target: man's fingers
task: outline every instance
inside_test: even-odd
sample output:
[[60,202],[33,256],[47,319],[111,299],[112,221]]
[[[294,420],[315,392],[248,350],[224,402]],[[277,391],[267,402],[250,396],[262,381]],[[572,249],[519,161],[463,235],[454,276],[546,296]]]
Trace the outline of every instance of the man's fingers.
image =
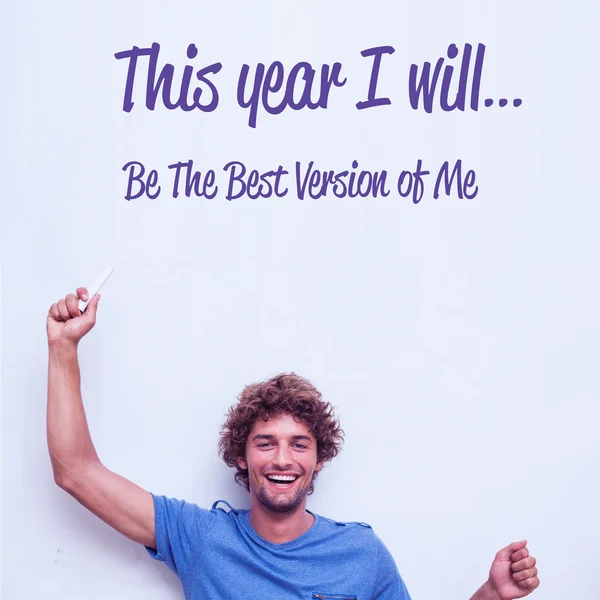
[[517,582],[522,582],[529,579],[536,577],[538,573],[537,567],[532,567],[534,568],[527,569],[513,574],[513,579]]
[[86,301],[88,300],[88,293],[87,288],[83,287],[79,287],[76,291],[77,297],[85,302]]
[[536,559],[534,557],[530,556],[521,560],[515,561],[517,562],[512,562],[511,567],[513,572],[516,573],[534,567],[536,563]]
[[65,299],[66,305],[70,315],[72,318],[80,316],[81,314],[78,307],[78,297],[73,294],[68,294]]
[[[83,314],[79,309],[79,300],[87,301],[89,294],[87,288],[83,287],[78,287],[75,294],[69,294],[64,298],[53,304],[51,306],[48,312],[48,316],[59,322],[66,322],[73,318],[79,317]],[[85,314],[90,316],[91,320],[95,322],[95,314],[100,296],[97,294],[88,305],[88,308]]]
[[58,321],[62,321],[62,320],[59,313],[57,303],[54,303],[50,308],[48,314],[48,316],[53,318],[54,320]]
[[66,321],[68,321],[71,317],[68,309],[66,304],[66,300],[64,299],[62,299],[57,302],[58,310],[61,320]]
[[531,592],[535,590],[540,585],[540,581],[538,577],[536,576],[531,578],[518,582],[518,586]]
[[[498,551],[496,557],[506,560],[513,560],[517,560],[521,558],[525,558],[528,554],[527,550],[525,547],[527,543],[527,540],[523,540],[519,542],[514,542],[510,544],[504,548]],[[513,559],[513,555],[517,557]],[[523,554],[523,550],[526,552]]]
[[527,547],[525,547],[512,553],[511,557],[510,557],[512,562],[516,562],[523,559],[527,558],[529,556],[529,552]]

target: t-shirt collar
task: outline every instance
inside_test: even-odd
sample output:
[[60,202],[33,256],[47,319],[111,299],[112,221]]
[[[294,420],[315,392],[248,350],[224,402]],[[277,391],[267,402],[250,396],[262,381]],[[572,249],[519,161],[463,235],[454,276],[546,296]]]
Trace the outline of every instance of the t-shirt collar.
[[310,528],[298,537],[288,542],[277,544],[269,541],[265,539],[256,532],[252,526],[249,519],[250,511],[246,509],[240,516],[240,520],[244,529],[253,540],[261,545],[272,549],[285,550],[292,549],[302,544],[307,540],[315,535],[320,522],[320,516],[310,511],[305,511],[313,516],[314,522]]

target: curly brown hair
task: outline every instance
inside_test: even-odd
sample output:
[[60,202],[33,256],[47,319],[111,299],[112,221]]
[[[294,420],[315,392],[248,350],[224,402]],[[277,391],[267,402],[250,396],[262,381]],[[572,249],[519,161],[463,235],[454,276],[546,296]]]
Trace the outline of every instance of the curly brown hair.
[[[229,409],[226,421],[223,425],[218,446],[220,455],[228,466],[237,468],[235,480],[249,491],[249,479],[248,470],[240,467],[238,460],[245,457],[245,449],[248,436],[257,417],[266,421],[271,417],[284,414],[288,414],[305,423],[317,442],[317,461],[325,463],[330,461],[340,452],[344,435],[331,404],[322,400],[322,395],[308,380],[293,373],[280,374],[263,382],[246,386],[238,398],[238,402]],[[314,492],[314,480],[318,474],[315,470],[308,494]]]

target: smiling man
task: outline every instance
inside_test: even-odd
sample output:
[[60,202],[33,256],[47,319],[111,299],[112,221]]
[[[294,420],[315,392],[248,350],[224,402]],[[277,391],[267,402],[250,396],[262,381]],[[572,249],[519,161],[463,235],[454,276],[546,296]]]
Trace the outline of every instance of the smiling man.
[[[188,600],[239,600],[246,597],[267,600],[335,599],[340,600],[411,600],[389,550],[368,525],[361,523],[341,523],[307,511],[306,504],[322,466],[338,454],[343,435],[332,408],[310,382],[294,374],[283,374],[262,383],[247,386],[229,411],[218,446],[225,463],[236,469],[236,480],[250,492],[250,510],[238,510],[218,501],[209,511],[182,500],[153,495],[103,466],[90,437],[81,396],[77,349],[79,341],[95,325],[99,296],[94,297],[83,315],[78,308],[78,299],[88,300],[85,287],[50,306],[47,321],[49,353],[47,424],[48,445],[56,483],[101,519],[129,538],[146,546],[152,557],[165,562],[179,576]],[[523,541],[514,543],[496,553],[487,582],[475,594],[471,600],[507,600],[525,597],[540,585],[534,560]]]

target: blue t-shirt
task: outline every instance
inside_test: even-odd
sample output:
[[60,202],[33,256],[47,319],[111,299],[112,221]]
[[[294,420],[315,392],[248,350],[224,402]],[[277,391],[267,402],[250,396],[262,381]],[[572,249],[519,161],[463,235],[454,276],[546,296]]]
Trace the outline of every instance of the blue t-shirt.
[[187,600],[309,600],[314,599],[411,600],[388,550],[368,525],[357,523],[340,523],[315,514],[313,527],[291,542],[280,544],[268,542],[256,533],[249,522],[249,511],[232,509],[227,512],[215,504],[210,511],[184,501],[153,495],[154,501],[157,550],[146,548],[152,557],[165,562],[179,576]]

